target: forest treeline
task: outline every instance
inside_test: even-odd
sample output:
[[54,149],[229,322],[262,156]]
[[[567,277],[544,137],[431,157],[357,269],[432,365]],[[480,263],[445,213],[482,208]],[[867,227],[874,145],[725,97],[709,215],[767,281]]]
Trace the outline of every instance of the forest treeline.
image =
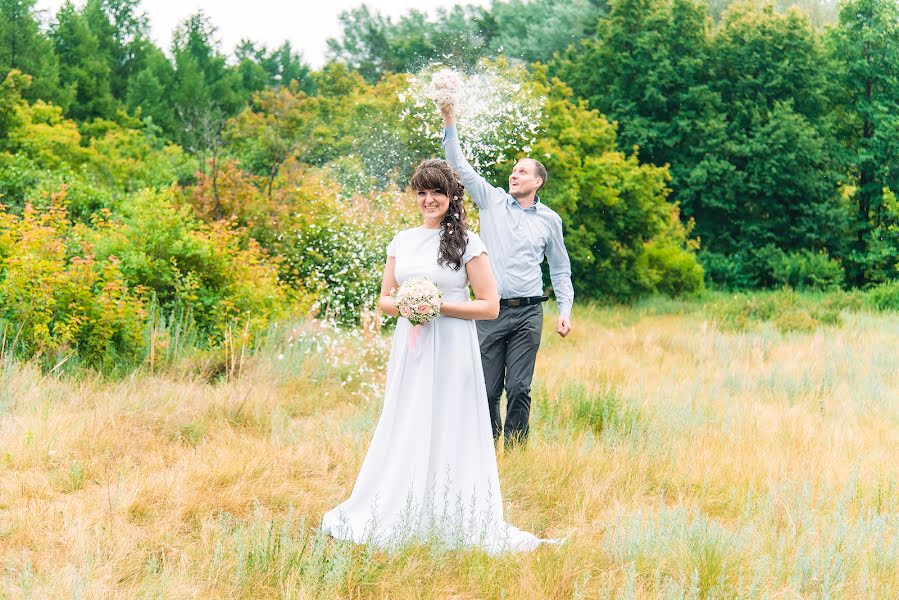
[[[201,12],[183,21],[164,50],[151,41],[148,16],[139,0],[68,1],[53,15],[37,13],[34,0],[0,0],[0,272],[0,325],[20,356],[41,356],[51,363],[72,355],[88,364],[112,369],[162,357],[190,340],[199,345],[233,344],[233,335],[250,336],[285,315],[318,311],[348,325],[364,320],[378,287],[384,247],[395,230],[414,223],[414,203],[402,191],[417,161],[440,153],[437,111],[415,110],[408,75],[439,62],[466,71],[485,70],[522,83],[522,92],[543,99],[542,118],[528,151],[543,158],[552,176],[542,196],[564,219],[578,297],[627,300],[650,294],[686,295],[710,286],[734,289],[781,287],[827,289],[897,285],[899,258],[899,7],[891,0],[801,3],[799,9],[772,4],[658,0],[497,0],[488,7],[461,5],[428,16],[415,10],[394,21],[365,6],[341,14],[342,34],[329,42],[330,60],[314,70],[289,43],[271,49],[246,40],[229,54],[218,44],[214,24]],[[484,173],[499,185],[523,148],[510,138]]]

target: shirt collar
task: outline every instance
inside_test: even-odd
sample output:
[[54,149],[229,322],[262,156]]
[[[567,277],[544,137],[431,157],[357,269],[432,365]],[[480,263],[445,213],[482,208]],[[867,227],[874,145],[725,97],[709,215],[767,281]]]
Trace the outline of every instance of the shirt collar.
[[[535,203],[530,207],[526,208],[522,208],[522,210],[529,211],[534,211],[536,212],[538,204],[540,204],[540,199],[538,194],[535,198]],[[511,194],[507,194],[507,201],[509,205],[516,205],[521,207],[517,199],[512,196]]]

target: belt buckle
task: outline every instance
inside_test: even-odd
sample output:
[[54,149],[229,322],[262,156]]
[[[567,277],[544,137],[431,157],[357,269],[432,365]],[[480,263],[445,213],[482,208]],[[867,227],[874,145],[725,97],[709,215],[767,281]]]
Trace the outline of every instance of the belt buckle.
[[513,307],[517,307],[521,306],[521,300],[519,299],[508,299],[507,302],[508,306]]

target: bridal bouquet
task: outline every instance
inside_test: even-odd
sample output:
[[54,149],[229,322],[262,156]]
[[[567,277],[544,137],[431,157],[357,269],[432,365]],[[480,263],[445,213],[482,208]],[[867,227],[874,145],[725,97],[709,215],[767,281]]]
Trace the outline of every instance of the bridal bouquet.
[[409,320],[412,325],[420,325],[428,322],[439,316],[442,294],[439,288],[433,282],[426,278],[413,278],[404,282],[398,290],[394,290],[392,294],[395,304],[401,316]]

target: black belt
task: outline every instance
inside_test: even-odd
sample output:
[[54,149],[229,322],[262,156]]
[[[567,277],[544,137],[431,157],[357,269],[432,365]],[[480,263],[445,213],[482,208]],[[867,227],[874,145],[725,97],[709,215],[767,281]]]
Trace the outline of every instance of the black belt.
[[546,296],[538,296],[534,297],[526,297],[502,299],[499,302],[501,307],[514,307],[527,306],[541,303],[550,299]]

